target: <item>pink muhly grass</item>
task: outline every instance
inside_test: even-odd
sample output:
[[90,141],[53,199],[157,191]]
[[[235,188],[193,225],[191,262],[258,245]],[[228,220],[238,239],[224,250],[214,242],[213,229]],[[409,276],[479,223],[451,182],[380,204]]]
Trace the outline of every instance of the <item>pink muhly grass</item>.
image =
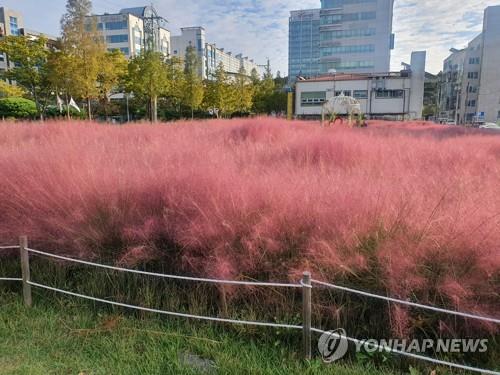
[[[171,272],[229,279],[246,278],[280,281],[297,280],[306,268],[311,269],[317,277],[389,295],[447,307],[487,314],[498,314],[500,302],[494,291],[500,287],[500,137],[471,130],[435,126],[424,123],[394,123],[371,121],[369,129],[321,128],[315,124],[263,118],[255,119],[114,127],[86,123],[0,124],[0,243],[13,244],[20,234],[27,234],[33,246],[67,255],[131,266],[153,261],[160,262]],[[408,310],[394,307],[391,315],[395,332],[405,335],[409,322]]]

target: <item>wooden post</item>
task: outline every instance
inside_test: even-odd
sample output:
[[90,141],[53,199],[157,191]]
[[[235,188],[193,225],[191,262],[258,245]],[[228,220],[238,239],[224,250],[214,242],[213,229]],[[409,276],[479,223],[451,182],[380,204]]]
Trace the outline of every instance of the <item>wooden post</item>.
[[226,291],[226,287],[227,286],[223,285],[219,288],[220,306],[219,305],[220,316],[223,318],[228,318],[229,314],[228,313],[227,296]]
[[312,301],[311,272],[303,272],[302,287],[303,309],[303,345],[304,355],[306,360],[310,360],[312,358],[311,339],[311,309]]
[[26,307],[32,307],[32,299],[31,286],[28,282],[30,281],[30,272],[29,257],[29,253],[27,250],[28,244],[28,240],[26,236],[21,236],[19,240],[22,277],[23,289],[23,295],[24,303]]

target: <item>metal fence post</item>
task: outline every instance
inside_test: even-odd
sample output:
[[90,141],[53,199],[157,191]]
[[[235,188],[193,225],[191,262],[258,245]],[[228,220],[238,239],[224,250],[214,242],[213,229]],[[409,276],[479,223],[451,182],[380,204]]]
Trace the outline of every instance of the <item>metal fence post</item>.
[[31,286],[28,282],[30,281],[30,272],[29,257],[29,253],[27,250],[28,245],[28,241],[27,236],[21,236],[19,239],[20,254],[22,275],[23,291],[23,295],[24,303],[26,307],[32,307],[32,299]]
[[301,284],[302,284],[303,314],[303,345],[304,355],[306,360],[310,360],[312,358],[311,339],[312,336],[311,331],[311,309],[312,299],[311,272],[303,272],[303,278]]

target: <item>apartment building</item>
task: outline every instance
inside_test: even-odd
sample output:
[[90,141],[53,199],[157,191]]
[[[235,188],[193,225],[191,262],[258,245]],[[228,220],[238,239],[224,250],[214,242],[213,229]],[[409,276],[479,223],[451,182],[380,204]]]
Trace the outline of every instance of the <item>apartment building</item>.
[[348,73],[363,73],[386,72],[390,70],[390,53],[394,46],[394,35],[392,31],[394,0],[321,0],[321,9],[313,9],[292,11],[289,20],[289,76],[292,80],[297,77],[312,77],[334,71]]
[[[24,28],[24,20],[22,14],[18,12],[4,7],[0,7],[0,37],[9,36],[20,36]],[[9,68],[9,64],[8,57],[4,54],[0,52],[0,73],[3,72]]]
[[377,73],[331,73],[308,79],[301,79],[296,82],[295,105],[295,115],[300,118],[316,118],[321,116],[323,104],[331,98],[339,95],[351,96],[359,100],[362,112],[371,118],[402,119],[422,119],[424,95],[426,51],[412,52],[411,64],[404,64],[405,69],[399,72]]
[[459,124],[467,124],[485,122],[500,122],[500,77],[498,73],[498,66],[500,66],[500,16],[500,6],[487,7],[484,13],[483,32],[472,40],[463,50],[452,49],[451,54],[444,62],[439,100],[440,118],[444,120],[452,120]]
[[89,19],[96,23],[98,31],[102,33],[107,49],[111,51],[117,49],[123,52],[126,57],[130,58],[139,54],[145,49],[160,52],[167,57],[170,56],[170,32],[166,27],[167,22],[157,12],[152,6],[143,6],[145,7],[128,8],[122,9],[119,13],[90,16]]
[[219,48],[216,44],[207,42],[206,37],[206,30],[202,27],[187,27],[181,29],[181,34],[171,38],[172,44],[172,55],[184,59],[187,48],[191,46],[195,49],[201,61],[200,68],[200,76],[204,79],[212,79],[219,64],[222,63],[226,73],[231,76],[239,73],[240,69],[243,67],[247,75],[251,74],[252,70],[256,69],[261,74],[261,68],[254,60],[239,54],[234,55],[232,52],[225,51],[224,48]]

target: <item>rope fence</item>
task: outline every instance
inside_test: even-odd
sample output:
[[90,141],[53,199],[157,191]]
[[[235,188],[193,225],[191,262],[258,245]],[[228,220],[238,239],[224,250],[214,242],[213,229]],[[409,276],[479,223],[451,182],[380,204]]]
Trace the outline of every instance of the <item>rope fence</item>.
[[342,291],[360,295],[372,298],[383,300],[390,302],[401,304],[409,306],[428,310],[441,313],[479,320],[494,323],[500,324],[500,319],[493,318],[450,310],[435,307],[411,302],[389,297],[374,294],[358,290],[335,285],[328,283],[315,280],[312,280],[312,283],[325,287]]
[[[182,318],[193,319],[231,324],[302,330],[304,356],[307,360],[312,358],[312,333],[326,334],[331,333],[311,326],[312,306],[312,292],[315,285],[322,287],[382,300],[389,302],[456,316],[468,319],[474,319],[492,323],[500,324],[500,319],[445,309],[366,292],[312,279],[310,272],[304,272],[302,280],[297,283],[284,283],[224,280],[173,275],[149,272],[118,267],[80,260],[34,249],[28,248],[28,241],[26,236],[22,236],[18,246],[0,246],[0,250],[7,250],[20,249],[22,278],[0,278],[0,281],[22,282],[24,303],[28,307],[32,306],[31,287],[38,288],[87,300],[120,307]],[[156,309],[107,300],[73,292],[37,283],[31,280],[29,258],[29,254],[33,254],[59,260],[103,269],[168,279],[228,285],[292,288],[302,289],[302,325],[282,324],[278,323],[242,320],[196,315]],[[346,341],[361,345],[368,345],[379,350],[383,350],[406,357],[442,366],[490,375],[500,375],[500,372],[489,370],[443,361],[429,357],[374,344],[372,341],[361,340],[345,336]],[[337,333],[330,334],[335,337],[341,338]]]

